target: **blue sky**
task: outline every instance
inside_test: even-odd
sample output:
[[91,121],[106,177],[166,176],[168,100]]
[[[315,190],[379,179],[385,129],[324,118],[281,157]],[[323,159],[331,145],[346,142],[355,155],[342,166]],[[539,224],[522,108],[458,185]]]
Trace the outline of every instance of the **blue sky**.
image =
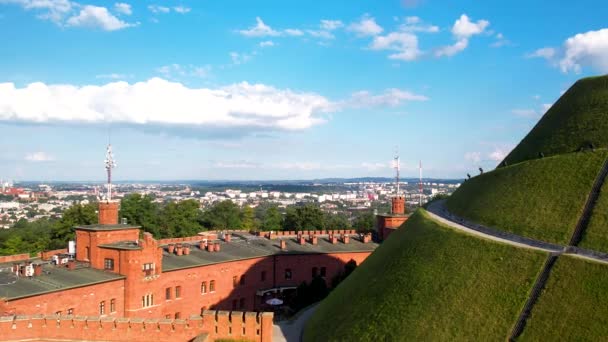
[[416,176],[418,161],[422,160],[425,177],[461,177],[482,167],[490,170],[530,129],[550,105],[578,78],[608,73],[608,3],[599,0],[555,5],[554,1],[447,1],[427,0],[299,2],[271,1],[137,1],[0,0],[0,177],[18,180],[102,180],[105,145],[110,134],[118,165],[115,174],[117,179],[290,179],[392,175],[391,162],[396,145],[400,149],[402,174]]

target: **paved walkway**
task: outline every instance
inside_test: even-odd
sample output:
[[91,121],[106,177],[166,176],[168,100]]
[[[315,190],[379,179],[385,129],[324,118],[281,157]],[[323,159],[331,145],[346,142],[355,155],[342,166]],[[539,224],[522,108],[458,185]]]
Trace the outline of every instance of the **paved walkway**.
[[297,342],[301,341],[301,338],[305,324],[315,311],[318,305],[319,304],[315,304],[310,307],[299,313],[297,318],[294,320],[284,321],[273,325],[273,342]]
[[494,229],[468,221],[449,212],[445,207],[445,201],[443,200],[431,203],[426,210],[433,219],[449,226],[480,237],[500,242],[519,247],[545,251],[559,255],[563,254],[608,264],[608,254],[606,253],[595,251],[572,246],[568,246],[550,243],[525,237],[511,233]]

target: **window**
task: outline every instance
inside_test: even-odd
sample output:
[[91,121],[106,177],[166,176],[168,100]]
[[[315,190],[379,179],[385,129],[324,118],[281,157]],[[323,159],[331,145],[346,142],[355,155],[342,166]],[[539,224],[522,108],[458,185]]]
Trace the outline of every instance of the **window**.
[[104,315],[105,313],[105,301],[101,301],[99,305],[99,313],[100,315]]
[[181,286],[176,286],[175,289],[175,298],[180,298],[181,296]]
[[165,294],[166,300],[170,300],[171,298],[171,292],[172,292],[170,287],[167,287],[165,291]]
[[241,276],[239,281],[240,285],[245,285],[245,276],[243,275]]
[[237,301],[235,298],[232,302],[232,310],[236,310],[237,308]]
[[284,275],[286,280],[288,280],[292,279],[292,273],[291,269],[287,268],[286,270],[285,268],[285,275]]
[[149,276],[153,274],[154,268],[154,264],[152,263],[144,263],[142,266],[142,268],[146,276]]
[[207,285],[206,281],[205,281],[201,283],[201,294],[206,294],[207,292]]
[[85,249],[86,259],[89,260],[90,258],[90,251],[89,247],[85,247]]
[[318,273],[318,269],[317,267],[313,267],[312,270],[312,276],[313,278],[317,277]]
[[209,291],[211,292],[215,292],[215,281],[213,280],[211,280],[209,286]]
[[69,315],[73,315],[74,314],[74,310],[73,308],[69,308],[67,311],[68,316]]
[[61,316],[62,312],[63,311],[58,311],[54,313],[56,314],[54,315]]
[[143,296],[142,297],[142,307],[148,307],[153,305],[153,294],[147,294]]
[[239,301],[239,307],[240,309],[244,309],[245,305],[245,298],[241,298]]
[[107,270],[114,270],[114,259],[109,258],[105,258],[104,261],[104,269]]
[[237,276],[233,276],[233,287],[236,287],[237,285]]
[[321,270],[320,275],[323,277],[327,276],[326,275],[326,267],[321,267]]
[[261,274],[261,280],[262,282],[266,280],[266,271],[262,271]]
[[116,299],[111,299],[110,304],[110,312],[112,313],[116,312]]
[[175,319],[179,319],[181,318],[181,314],[180,312],[176,312],[174,317]]
[[171,315],[170,314],[166,314],[168,315],[165,315],[166,320],[167,319],[171,319]]

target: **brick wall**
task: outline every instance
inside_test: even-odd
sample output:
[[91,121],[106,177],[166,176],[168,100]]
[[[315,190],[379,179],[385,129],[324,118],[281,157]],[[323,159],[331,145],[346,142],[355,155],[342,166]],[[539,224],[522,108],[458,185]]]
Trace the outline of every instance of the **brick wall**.
[[213,311],[206,311],[202,316],[195,316],[185,320],[126,318],[71,316],[12,316],[0,317],[0,337],[7,340],[33,340],[41,338],[48,340],[124,341],[142,342],[157,341],[188,341],[203,334],[208,334],[208,341],[220,338],[229,338],[237,340],[268,342],[272,341],[272,325],[273,313],[268,313]]
[[20,254],[5,256],[0,256],[0,263],[5,263],[17,261],[29,260],[31,258],[30,257],[29,253],[23,253],[25,254]]

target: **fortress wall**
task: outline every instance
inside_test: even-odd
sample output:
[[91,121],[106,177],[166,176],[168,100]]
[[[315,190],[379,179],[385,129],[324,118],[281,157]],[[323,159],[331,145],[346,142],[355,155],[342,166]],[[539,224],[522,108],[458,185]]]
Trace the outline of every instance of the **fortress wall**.
[[99,317],[89,316],[46,316],[42,315],[26,316],[10,316],[0,317],[0,334],[3,340],[10,341],[31,340],[41,338],[52,340],[123,341],[143,342],[156,341],[188,341],[205,334],[209,337],[205,340],[212,341],[219,338],[264,342],[272,342],[272,326],[273,314],[269,312],[257,313],[253,312],[219,311],[205,311],[202,316],[194,316],[184,320]]

